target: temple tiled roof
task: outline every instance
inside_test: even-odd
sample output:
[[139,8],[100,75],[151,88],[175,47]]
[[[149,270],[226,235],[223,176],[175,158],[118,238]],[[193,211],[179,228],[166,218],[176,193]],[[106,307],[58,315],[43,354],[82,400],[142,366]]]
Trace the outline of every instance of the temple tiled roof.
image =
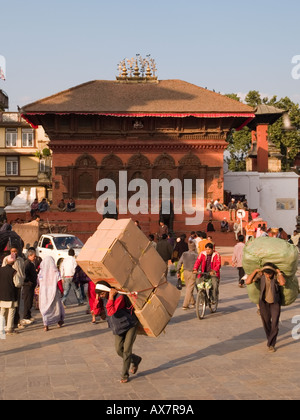
[[181,80],[162,80],[156,83],[141,83],[95,80],[71,88],[29,104],[22,108],[22,114],[39,113],[95,113],[130,114],[134,113],[157,114],[200,114],[204,113],[239,114],[253,114],[254,110],[249,106],[212,91]]

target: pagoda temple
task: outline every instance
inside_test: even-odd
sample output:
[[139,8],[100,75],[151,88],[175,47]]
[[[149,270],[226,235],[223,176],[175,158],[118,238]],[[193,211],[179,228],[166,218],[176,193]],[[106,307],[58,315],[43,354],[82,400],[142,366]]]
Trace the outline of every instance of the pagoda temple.
[[[96,207],[96,201],[99,194],[96,189],[97,182],[104,178],[113,179],[118,186],[119,171],[127,171],[127,181],[140,177],[150,185],[151,179],[204,179],[204,199],[223,199],[223,154],[228,145],[226,138],[231,129],[240,129],[255,118],[254,110],[249,106],[209,90],[181,80],[158,80],[152,67],[141,69],[137,62],[129,68],[124,61],[120,66],[120,74],[114,81],[94,80],[63,91],[25,106],[21,110],[23,117],[34,126],[42,125],[50,140],[49,145],[53,152],[53,163],[52,197],[55,205],[63,198],[72,197],[80,208]],[[154,218],[157,224],[157,214]]]

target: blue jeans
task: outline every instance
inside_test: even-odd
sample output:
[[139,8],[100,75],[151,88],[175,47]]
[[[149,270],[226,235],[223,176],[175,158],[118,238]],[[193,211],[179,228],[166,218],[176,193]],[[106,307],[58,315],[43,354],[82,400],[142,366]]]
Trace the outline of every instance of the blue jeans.
[[63,281],[64,295],[63,293],[62,303],[66,303],[65,302],[69,293],[71,289],[72,288],[76,296],[78,303],[79,304],[83,304],[83,301],[80,287],[77,288],[75,283],[73,281],[73,277],[64,277]]

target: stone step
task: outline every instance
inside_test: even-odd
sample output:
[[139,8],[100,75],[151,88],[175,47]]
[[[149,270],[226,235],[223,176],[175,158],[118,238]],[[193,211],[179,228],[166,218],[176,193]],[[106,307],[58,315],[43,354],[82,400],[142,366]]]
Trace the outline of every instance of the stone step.
[[[102,220],[102,216],[95,211],[83,209],[78,209],[72,213],[53,210],[41,214],[41,220],[45,227],[48,223],[53,228],[57,228],[57,226],[61,226],[65,227],[66,231],[75,235],[85,242],[95,231]],[[233,222],[229,222],[231,232],[224,233],[220,231],[220,225],[225,216],[229,221],[229,212],[222,212],[218,211],[213,213],[213,224],[216,231],[210,233],[215,243],[220,246],[234,246],[236,242],[233,231]],[[184,232],[189,238],[191,231],[202,231],[206,232],[207,224],[209,220],[209,213],[205,211],[203,222],[199,225],[190,226],[186,225],[186,215],[175,215],[173,226],[174,234],[177,237]],[[151,233],[155,234],[158,230],[158,222],[159,218],[158,214],[156,220],[150,215],[139,215],[136,217],[129,214],[127,215],[120,215],[119,219],[129,218],[138,219],[142,230],[147,237]],[[23,213],[21,214],[9,214],[8,218],[10,222],[18,218],[25,222],[31,221],[30,213]]]

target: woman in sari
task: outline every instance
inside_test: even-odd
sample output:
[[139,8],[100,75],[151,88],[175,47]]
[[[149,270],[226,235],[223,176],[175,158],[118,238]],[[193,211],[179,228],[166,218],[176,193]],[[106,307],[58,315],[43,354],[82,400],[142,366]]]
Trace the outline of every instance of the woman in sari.
[[44,327],[44,331],[49,331],[49,325],[57,323],[58,327],[61,327],[64,323],[64,318],[65,314],[61,298],[63,294],[63,287],[59,272],[57,268],[54,260],[51,256],[47,256],[41,263],[38,276],[39,290],[39,307],[42,315]]

